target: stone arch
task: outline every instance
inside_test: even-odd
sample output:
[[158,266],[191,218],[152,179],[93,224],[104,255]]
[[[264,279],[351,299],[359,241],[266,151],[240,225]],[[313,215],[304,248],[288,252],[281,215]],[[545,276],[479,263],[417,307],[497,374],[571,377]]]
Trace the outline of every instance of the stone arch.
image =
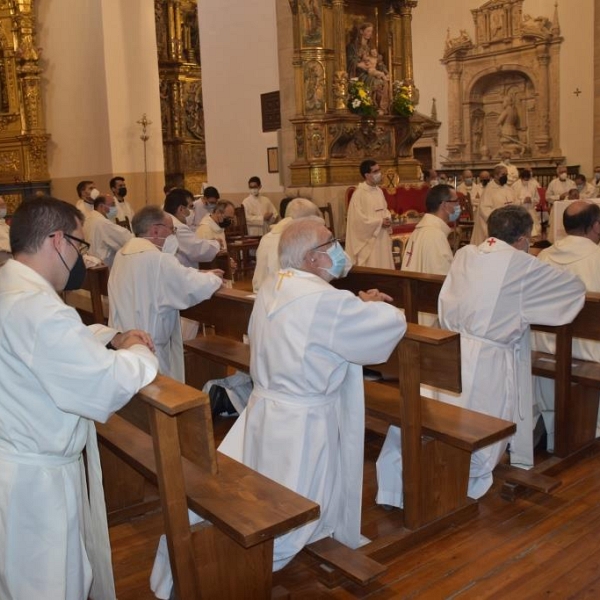
[[485,160],[497,158],[502,150],[510,150],[514,156],[531,156],[534,133],[536,129],[535,107],[537,95],[536,80],[520,66],[508,65],[501,70],[488,69],[477,74],[471,80],[466,97],[468,114],[467,120],[470,124],[469,138],[471,154]]

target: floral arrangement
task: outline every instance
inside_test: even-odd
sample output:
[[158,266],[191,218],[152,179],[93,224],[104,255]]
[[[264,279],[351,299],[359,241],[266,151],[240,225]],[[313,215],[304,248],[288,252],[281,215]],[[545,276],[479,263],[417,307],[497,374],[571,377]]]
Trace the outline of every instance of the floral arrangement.
[[371,95],[371,91],[365,84],[365,82],[361,81],[356,78],[352,78],[349,83],[348,88],[348,97],[347,108],[353,113],[368,117],[375,117],[377,114],[377,107]]
[[396,80],[393,85],[392,112],[400,116],[409,117],[414,113],[414,106],[411,97],[411,92],[409,87],[403,85]]

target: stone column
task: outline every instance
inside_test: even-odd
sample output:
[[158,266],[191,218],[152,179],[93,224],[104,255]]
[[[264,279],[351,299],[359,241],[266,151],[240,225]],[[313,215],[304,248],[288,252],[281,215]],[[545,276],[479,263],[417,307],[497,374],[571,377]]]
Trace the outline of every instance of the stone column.
[[549,101],[549,73],[548,73],[550,58],[547,45],[541,45],[536,47],[537,60],[539,67],[539,77],[540,87],[538,97],[537,116],[537,134],[535,138],[535,144],[540,154],[548,154],[551,139],[550,134]]
[[448,119],[450,124],[449,131],[449,139],[448,150],[450,157],[454,160],[460,160],[460,148],[463,143],[462,134],[462,82],[461,84],[463,65],[457,61],[452,61],[447,64],[447,69],[450,80],[448,94]]

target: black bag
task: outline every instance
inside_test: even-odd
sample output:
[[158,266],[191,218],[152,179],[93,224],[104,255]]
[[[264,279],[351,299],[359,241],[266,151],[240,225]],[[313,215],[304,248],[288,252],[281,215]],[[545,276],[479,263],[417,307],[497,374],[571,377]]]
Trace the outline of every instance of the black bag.
[[209,391],[209,395],[213,420],[217,416],[224,414],[230,415],[237,414],[237,411],[231,402],[225,388],[218,385],[212,385]]

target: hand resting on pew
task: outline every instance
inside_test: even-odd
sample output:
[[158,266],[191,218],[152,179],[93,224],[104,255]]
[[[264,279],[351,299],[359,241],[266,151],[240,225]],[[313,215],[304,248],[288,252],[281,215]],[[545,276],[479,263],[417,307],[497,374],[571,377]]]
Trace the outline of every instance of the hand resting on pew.
[[110,343],[114,349],[118,350],[121,349],[127,349],[134,345],[139,344],[143,345],[155,353],[155,349],[153,341],[151,337],[147,332],[140,330],[130,330],[125,332],[116,334],[112,339]]
[[372,289],[365,291],[359,291],[358,294],[359,298],[365,302],[372,301],[377,301],[392,302],[394,298],[384,293],[380,292],[376,289]]

